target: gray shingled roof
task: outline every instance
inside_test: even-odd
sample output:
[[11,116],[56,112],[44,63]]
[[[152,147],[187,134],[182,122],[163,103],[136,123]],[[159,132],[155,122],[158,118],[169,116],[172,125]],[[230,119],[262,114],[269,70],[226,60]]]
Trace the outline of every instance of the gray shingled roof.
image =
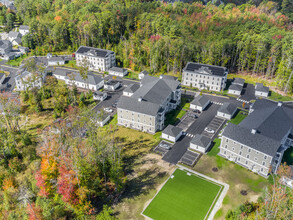
[[160,105],[143,101],[139,102],[138,99],[133,99],[135,98],[125,96],[121,96],[117,104],[117,108],[125,109],[130,111],[137,112],[148,115],[155,116],[156,116],[160,109]]
[[224,67],[211,65],[206,64],[202,64],[198,63],[188,62],[184,69],[183,70],[185,71],[192,72],[200,74],[206,74],[218,76],[223,76],[227,73],[224,73],[228,70]]
[[145,75],[146,75],[150,74],[145,70],[141,72],[139,73]]
[[233,79],[232,84],[237,84],[243,86],[245,82],[245,80],[241,78],[234,78],[234,81]]
[[15,39],[13,40],[19,44],[23,43],[22,42],[21,38],[19,37],[18,37]]
[[8,35],[9,37],[16,38],[21,37],[21,34],[18,32],[10,31]]
[[191,143],[198,146],[205,148],[205,149],[208,148],[210,143],[211,143],[211,139],[203,135],[197,134],[192,138],[192,139],[190,143]]
[[138,84],[130,84],[127,86],[128,87],[124,89],[124,91],[129,93],[133,93],[141,86]]
[[50,62],[64,62],[64,58],[62,57],[56,56],[52,56],[54,57],[51,57],[47,60]]
[[259,92],[269,93],[269,87],[264,86],[262,83],[256,83],[255,88],[256,91]]
[[123,73],[126,71],[127,71],[127,69],[118,67],[111,67],[109,70],[109,71],[113,71]]
[[5,74],[4,73],[0,73],[0,79],[2,79],[2,78]]
[[284,105],[280,106],[276,102],[268,101],[257,100],[252,107],[255,110],[238,125],[250,130],[255,128],[259,134],[266,136],[272,139],[276,140],[280,143],[282,139],[288,132],[293,126],[293,109],[288,107]]
[[238,84],[232,84],[229,86],[229,90],[241,91],[239,92],[241,92],[243,88],[244,87]]
[[237,108],[237,106],[233,104],[229,103],[224,103],[219,109],[218,111],[222,113],[228,114],[231,115],[234,113]]
[[8,40],[0,40],[0,47],[5,49],[5,48],[9,47],[10,44],[11,46],[11,42]]
[[192,102],[190,103],[194,105],[203,107],[204,106],[209,102],[210,102],[210,100],[207,96],[201,95],[203,96],[197,95],[199,96],[196,96]]
[[[166,79],[162,79],[146,75],[141,82],[141,87],[138,88],[131,97],[121,97],[116,108],[120,108],[132,111],[150,115],[156,115],[160,108],[160,107],[166,99],[166,98],[170,96],[173,91],[180,86],[180,82],[176,80]],[[137,100],[142,98],[141,103]],[[124,103],[120,100],[124,100]]]
[[173,137],[176,137],[184,130],[180,128],[172,125],[168,125],[162,132],[163,133]]
[[280,146],[280,142],[275,140],[271,138],[258,133],[254,134],[251,133],[251,129],[249,129],[230,123],[225,127],[223,134],[221,135],[228,138],[229,138],[242,144],[250,147],[258,151],[262,152],[271,156],[274,157]]
[[[92,84],[92,85],[96,85],[100,83],[100,82],[104,80],[99,76],[95,75],[91,73],[88,73],[87,79],[84,80],[79,73],[75,72],[67,72],[65,73],[66,75],[66,79],[71,79],[72,75],[73,77],[73,79],[78,82]],[[57,71],[59,72],[53,72],[56,74],[60,73],[62,74],[59,74],[64,76],[64,73],[61,73],[61,71]]]
[[106,84],[104,85],[111,85],[109,86],[116,85],[117,83],[121,83],[119,81],[111,79],[110,79],[104,83]]
[[19,30],[29,30],[29,26],[24,25],[20,25],[19,28]]
[[76,54],[79,53],[79,54],[88,55],[96,57],[100,57],[104,58],[111,54],[114,54],[114,52],[112,51],[96,48],[85,46],[80,46],[76,52]]

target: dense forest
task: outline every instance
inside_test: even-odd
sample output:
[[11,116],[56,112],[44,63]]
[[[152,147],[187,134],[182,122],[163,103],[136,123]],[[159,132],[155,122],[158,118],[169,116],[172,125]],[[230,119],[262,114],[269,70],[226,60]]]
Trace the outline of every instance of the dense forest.
[[117,55],[118,65],[130,68],[137,71],[147,69],[151,72],[173,73],[180,74],[186,62],[191,61],[226,66],[231,71],[236,71],[255,73],[266,76],[268,78],[276,77],[279,88],[286,91],[292,91],[292,60],[293,56],[292,9],[290,0],[285,0],[276,2],[270,1],[256,2],[250,1],[244,4],[238,5],[232,3],[215,5],[208,1],[206,5],[200,2],[187,3],[179,2],[172,4],[163,3],[159,1],[117,0],[106,1],[94,0],[87,1],[65,0],[48,1],[40,0],[15,0],[18,11],[15,18],[30,26],[32,35],[24,37],[24,44],[32,48],[34,54],[44,54],[48,51],[59,51],[68,50],[73,52],[81,45],[86,45],[114,50]]

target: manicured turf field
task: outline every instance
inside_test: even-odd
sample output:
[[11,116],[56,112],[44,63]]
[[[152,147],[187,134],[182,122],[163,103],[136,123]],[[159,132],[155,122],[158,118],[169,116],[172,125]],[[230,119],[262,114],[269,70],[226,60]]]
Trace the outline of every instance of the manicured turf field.
[[153,219],[158,220],[189,220],[194,219],[199,220],[207,218],[209,213],[212,209],[215,202],[220,194],[222,187],[200,177],[192,174],[190,176],[184,171],[177,169],[173,175],[175,177],[169,179],[160,191],[148,206],[143,213],[145,215]]

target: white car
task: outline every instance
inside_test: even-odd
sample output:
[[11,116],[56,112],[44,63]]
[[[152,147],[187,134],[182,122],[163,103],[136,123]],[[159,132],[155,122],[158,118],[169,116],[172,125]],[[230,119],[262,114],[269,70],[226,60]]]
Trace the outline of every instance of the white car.
[[213,129],[206,127],[204,130],[208,133],[214,134],[215,132]]
[[104,111],[110,113],[114,112],[113,111],[112,109],[108,108],[104,108]]

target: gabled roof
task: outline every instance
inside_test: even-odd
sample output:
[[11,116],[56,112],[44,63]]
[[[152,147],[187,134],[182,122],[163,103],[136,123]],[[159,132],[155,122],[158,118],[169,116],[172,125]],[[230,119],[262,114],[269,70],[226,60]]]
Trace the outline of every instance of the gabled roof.
[[116,108],[120,108],[149,115],[156,115],[160,109],[160,107],[172,93],[174,91],[180,86],[180,82],[176,80],[172,79],[167,79],[154,77],[147,75],[141,80],[141,85],[134,93],[131,97],[124,97],[126,96],[121,97]]
[[84,80],[80,74],[76,72],[68,72],[62,73],[62,71],[57,71],[59,72],[54,72],[54,74],[66,75],[65,79],[71,80],[72,79],[77,82],[86,83],[93,85],[96,85],[100,83],[100,82],[104,80],[99,76],[95,75],[91,73],[88,73],[87,77],[88,78]]
[[10,41],[8,40],[0,40],[0,47],[4,49],[5,49],[10,46],[12,46]]
[[14,40],[17,44],[21,44],[22,42],[22,41],[20,37],[18,37],[15,39]]
[[80,54],[92,56],[96,57],[100,57],[104,58],[110,55],[110,54],[114,54],[114,52],[112,51],[101,49],[85,46],[80,46],[76,52],[76,54]]
[[238,84],[232,84],[229,86],[229,90],[241,91],[239,92],[241,92],[243,88],[243,86]]
[[231,115],[237,110],[237,106],[233,104],[229,103],[225,103],[219,108],[218,112],[219,112]]
[[196,96],[192,102],[190,103],[194,105],[203,107],[204,106],[209,102],[210,102],[210,100],[207,96],[201,95],[203,96],[199,95],[197,96]]
[[19,30],[29,30],[29,26],[24,25],[20,25],[19,28]]
[[130,84],[127,86],[128,87],[124,89],[124,91],[129,93],[133,93],[141,86],[138,84]]
[[118,67],[111,67],[109,70],[109,71],[113,71],[123,73],[126,71],[127,71],[127,69]]
[[227,69],[225,67],[210,65],[206,64],[202,64],[198,63],[188,62],[184,69],[183,70],[185,71],[192,72],[200,74],[212,75],[217,76],[225,76],[226,74]]
[[53,56],[49,58],[48,61],[51,62],[64,62],[64,58],[59,56]]
[[15,38],[21,37],[21,34],[18,32],[10,31],[8,35],[8,37]]
[[173,137],[176,137],[184,130],[180,128],[172,125],[168,125],[162,132],[162,133]]
[[94,91],[93,94],[94,96],[103,97],[105,93],[108,94],[106,92],[96,91]]
[[148,115],[155,116],[156,116],[160,109],[160,105],[143,101],[139,102],[138,100],[131,97],[123,96],[121,96],[117,104],[117,108],[125,109],[130,111],[137,112]]
[[116,85],[117,83],[121,83],[119,81],[111,79],[110,79],[104,83],[106,84],[104,85],[111,85],[109,86]]
[[225,128],[223,133],[222,136],[229,138],[242,144],[264,153],[273,157],[275,157],[274,156],[278,150],[281,144],[280,142],[275,140],[271,138],[258,133],[252,134],[251,130],[235,124],[229,123]]
[[210,143],[211,143],[211,139],[203,135],[197,134],[192,138],[192,139],[190,143],[191,143],[198,146],[205,148],[205,149],[208,148]]
[[140,74],[146,75],[150,74],[145,70],[144,69],[141,73],[140,71]]
[[264,86],[262,83],[256,83],[255,88],[256,91],[259,92],[269,93],[269,87]]
[[245,82],[245,80],[241,78],[234,78],[234,81],[233,79],[232,84],[237,84],[243,86]]

